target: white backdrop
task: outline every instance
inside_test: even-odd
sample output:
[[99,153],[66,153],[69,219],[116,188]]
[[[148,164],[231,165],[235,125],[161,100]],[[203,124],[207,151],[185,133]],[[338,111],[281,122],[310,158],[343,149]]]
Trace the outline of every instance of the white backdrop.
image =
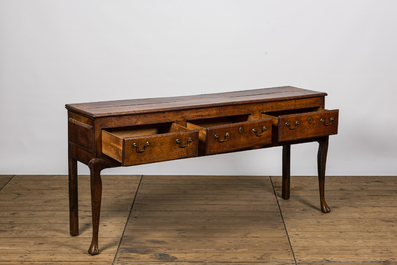
[[[397,15],[397,1],[391,0],[276,1],[210,0],[190,1],[186,0],[88,1],[26,1],[0,0],[0,174],[67,174],[67,124],[65,104],[92,101],[198,94],[288,85],[327,92],[326,107],[330,109],[340,108],[340,124],[339,135],[331,137],[326,175],[397,175]],[[116,169],[103,170],[103,174],[156,174],[281,175],[281,148],[274,148]],[[292,175],[316,175],[317,143],[292,147]],[[85,174],[89,172],[86,166],[79,164],[79,173]]]

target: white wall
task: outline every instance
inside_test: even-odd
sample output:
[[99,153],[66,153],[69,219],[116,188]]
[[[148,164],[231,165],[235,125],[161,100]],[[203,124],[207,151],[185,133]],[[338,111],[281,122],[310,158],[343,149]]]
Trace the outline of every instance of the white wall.
[[[340,124],[339,135],[330,137],[327,175],[397,175],[397,15],[397,0],[349,0],[319,1],[315,0],[285,1],[189,0],[89,1],[26,1],[0,0],[0,174],[67,174],[67,129],[65,104],[92,101],[197,94],[287,85],[327,92],[326,105],[329,109],[340,108]],[[194,174],[281,175],[281,148],[275,148],[116,169],[106,169],[103,174]],[[316,143],[292,147],[292,175],[316,175]],[[79,172],[85,175],[90,171],[80,163]]]

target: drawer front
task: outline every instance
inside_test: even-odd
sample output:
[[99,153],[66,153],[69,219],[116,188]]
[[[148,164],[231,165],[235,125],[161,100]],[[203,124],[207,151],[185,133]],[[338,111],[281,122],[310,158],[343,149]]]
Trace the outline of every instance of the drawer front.
[[186,130],[176,131],[160,134],[146,135],[130,137],[106,131],[102,131],[102,153],[120,162],[124,166],[143,164],[170,160],[198,156],[198,130]]
[[207,128],[206,131],[206,154],[214,154],[252,147],[271,143],[272,129],[271,119],[260,119],[257,120],[231,124]]
[[123,148],[123,159],[122,164],[125,166],[141,164],[164,161],[197,156],[198,154],[198,131],[186,131],[188,132],[169,133],[165,134],[124,139]]
[[303,139],[337,134],[338,130],[338,122],[339,110],[324,110],[320,111],[287,115],[282,115],[278,117],[278,138],[279,142]]

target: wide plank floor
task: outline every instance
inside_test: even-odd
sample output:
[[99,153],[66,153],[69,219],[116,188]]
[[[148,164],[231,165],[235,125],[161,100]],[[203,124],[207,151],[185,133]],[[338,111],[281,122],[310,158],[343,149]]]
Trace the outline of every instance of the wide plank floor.
[[277,204],[269,177],[245,177],[205,176],[201,177],[185,176],[166,177],[162,176],[145,176],[142,180],[129,222],[117,258],[117,262],[136,260],[141,261],[215,262],[294,262],[292,253]]
[[68,192],[68,176],[15,176],[0,190],[0,264],[41,264],[72,264],[90,264],[88,262],[94,262],[99,265],[113,263],[132,205],[135,194],[141,177],[137,176],[122,177],[118,176],[103,176],[103,199],[100,232],[101,255],[91,257],[87,252],[91,239],[91,220],[89,176],[79,176],[79,197],[80,235],[72,238],[69,233]]
[[376,176],[364,176],[326,177],[326,198],[332,213],[324,214],[319,211],[318,183],[316,177],[291,177],[291,200],[281,200],[281,177],[257,176],[103,176],[103,195],[99,241],[100,255],[90,256],[87,252],[91,239],[91,217],[89,176],[79,176],[79,197],[80,235],[76,237],[69,236],[68,195],[68,176],[43,176],[0,175],[0,264],[40,265],[49,264],[66,265],[85,264],[105,265],[212,264],[232,264],[236,265],[251,264],[397,264],[397,176],[384,177]]
[[[327,177],[326,188],[326,197],[332,213],[326,214],[319,213],[318,186],[316,178],[310,177],[296,177],[291,180],[291,197],[289,201],[279,200],[284,220],[297,262],[308,262],[312,261],[325,262],[397,262],[397,177]],[[280,178],[273,182],[278,196],[280,196],[281,181]]]

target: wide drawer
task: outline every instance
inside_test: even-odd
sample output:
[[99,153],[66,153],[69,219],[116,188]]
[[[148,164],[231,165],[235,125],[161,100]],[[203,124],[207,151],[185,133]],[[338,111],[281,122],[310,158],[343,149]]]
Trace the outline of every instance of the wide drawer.
[[272,139],[272,118],[262,118],[249,115],[239,115],[235,116],[196,120],[187,122],[187,129],[199,129],[199,144],[200,154],[215,154],[257,146],[271,143]]
[[[330,135],[337,134],[338,130],[338,122],[339,110],[318,110],[320,111],[315,111],[292,114],[279,115],[273,118],[273,125],[276,125],[278,128],[278,141],[280,142],[298,140],[302,139],[318,137]],[[269,115],[264,114],[263,117],[269,117]]]
[[184,127],[174,123],[169,123],[165,124],[142,125],[121,129],[116,129],[102,130],[102,152],[112,158],[120,162],[124,166],[143,164],[197,156],[198,154],[198,130],[189,130]]

